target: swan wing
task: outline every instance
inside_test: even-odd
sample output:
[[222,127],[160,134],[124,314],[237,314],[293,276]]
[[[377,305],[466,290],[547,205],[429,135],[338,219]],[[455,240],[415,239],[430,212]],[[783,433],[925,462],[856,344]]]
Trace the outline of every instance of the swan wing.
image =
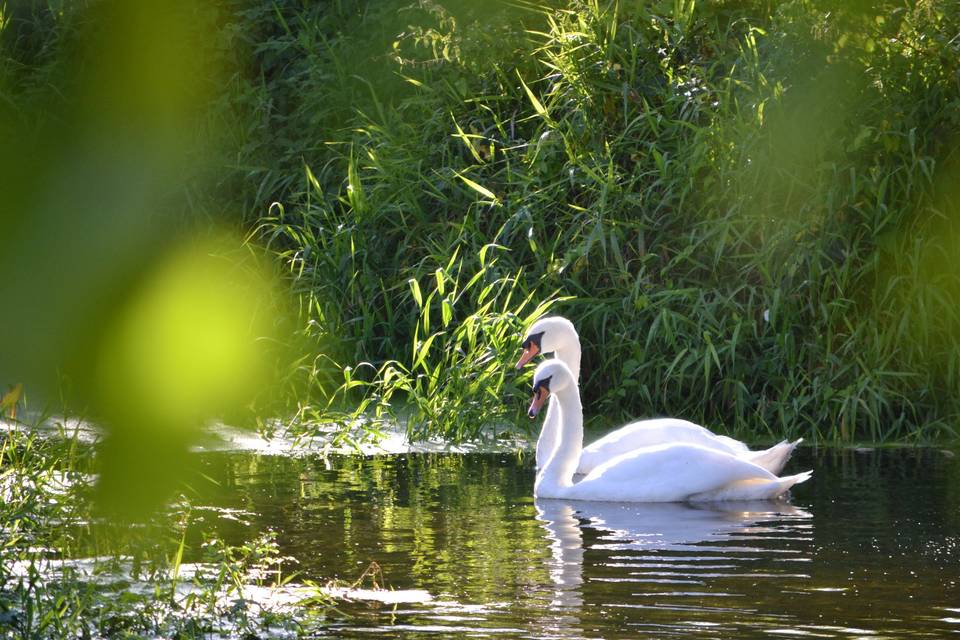
[[798,474],[777,478],[771,481],[747,480],[735,482],[716,490],[690,496],[689,501],[758,500],[768,499],[781,496],[793,486],[806,481],[812,476],[812,471],[808,471]]
[[660,418],[633,422],[616,430],[592,443],[583,449],[577,473],[587,474],[608,461],[637,449],[666,444],[691,444],[735,454],[740,452],[739,448],[732,446],[728,441],[740,444],[745,452],[747,447],[739,442],[722,436],[718,436],[700,425],[684,420],[672,418]]
[[713,435],[717,440],[721,442],[729,448],[731,452],[742,455],[750,453],[749,447],[743,442],[724,435]]
[[[783,488],[778,478],[761,467],[727,452],[692,444],[669,444],[638,449],[608,461],[598,467],[578,483],[567,488],[565,498],[590,500],[658,502],[684,501],[694,497],[715,494],[726,500],[774,498],[790,488]],[[750,487],[750,491],[743,490],[720,493],[738,482]]]

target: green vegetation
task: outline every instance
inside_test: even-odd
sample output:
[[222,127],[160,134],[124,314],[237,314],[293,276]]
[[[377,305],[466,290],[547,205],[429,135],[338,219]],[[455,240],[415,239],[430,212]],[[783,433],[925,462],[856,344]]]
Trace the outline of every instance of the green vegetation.
[[[148,524],[115,523],[103,518],[91,499],[90,474],[94,467],[94,448],[77,440],[62,422],[59,437],[41,436],[32,428],[5,429],[0,452],[0,638],[165,637],[256,637],[268,633],[307,631],[324,619],[331,601],[312,586],[301,587],[287,603],[301,602],[296,610],[268,597],[270,590],[249,591],[261,587],[282,587],[291,578],[278,571],[283,561],[271,531],[255,531],[234,547],[217,535],[215,514],[195,511],[191,505],[202,495],[190,489]],[[205,481],[198,476],[192,486],[201,487]]]
[[[364,403],[391,388],[391,368],[479,380],[479,388],[420,386],[411,397],[428,425],[451,434],[439,412],[478,401],[487,416],[515,416],[520,400],[503,407],[503,376],[489,376],[472,343],[461,360],[452,361],[450,335],[432,338],[422,321],[425,311],[459,325],[487,301],[479,287],[459,296],[431,288],[436,274],[488,272],[483,247],[498,246],[496,275],[516,278],[514,299],[571,298],[553,309],[574,319],[585,341],[584,394],[602,427],[631,416],[680,415],[755,440],[799,436],[832,442],[953,439],[960,416],[959,273],[953,256],[960,255],[960,163],[953,144],[960,129],[960,10],[953,3],[681,2],[562,2],[549,11],[503,4],[494,11],[464,3],[341,3],[320,9],[279,2],[272,17],[257,14],[259,49],[241,94],[266,96],[254,154],[266,169],[246,173],[260,235],[289,266],[324,363],[307,368],[322,397],[337,387],[336,372],[365,361],[379,374]],[[502,368],[517,354],[495,321],[478,348],[492,347]],[[436,292],[424,304],[410,280]]]
[[[285,371],[278,405],[301,425],[400,415],[415,436],[473,437],[483,423],[517,423],[526,381],[509,370],[523,325],[548,308],[575,320],[584,341],[584,395],[599,427],[637,416],[676,414],[752,440],[802,436],[818,441],[925,441],[956,438],[960,409],[960,275],[954,262],[960,248],[960,162],[954,150],[960,127],[960,8],[949,2],[832,3],[821,0],[698,3],[694,1],[487,3],[342,0],[329,3],[232,1],[201,13],[191,54],[219,79],[190,89],[206,107],[190,128],[205,145],[178,207],[242,227],[281,263],[299,303],[296,362]],[[88,5],[48,3],[9,6],[3,12],[5,112],[25,127],[37,127],[58,86],[75,81],[66,60],[75,34],[91,20]]]
[[[329,611],[325,600],[291,611],[256,609],[243,592],[252,582],[281,583],[277,542],[262,530],[231,547],[191,510],[199,477],[184,486],[189,447],[210,415],[272,428],[277,415],[299,435],[338,423],[346,439],[399,419],[413,438],[463,439],[526,428],[527,374],[513,371],[523,328],[547,311],[569,316],[582,332],[585,405],[599,430],[633,417],[675,414],[754,442],[796,437],[833,444],[957,441],[960,408],[960,3],[932,0],[651,1],[239,0],[134,3],[117,0],[0,0],[0,279],[4,284],[0,414],[64,406],[105,426],[109,438],[93,449],[68,432],[39,438],[23,423],[5,423],[0,445],[0,637],[198,636],[309,632]],[[457,491],[457,458],[408,468],[386,474],[377,461],[355,461],[363,490],[434,491],[496,523],[510,521],[502,506],[476,502],[480,487],[508,484],[517,496],[530,488],[498,470]],[[430,548],[446,554],[458,544],[537,551],[543,543],[529,517],[517,530],[460,530]],[[356,525],[383,528],[404,519],[428,542],[437,527],[425,510],[390,503]],[[449,591],[460,576],[501,566],[457,567],[429,577]],[[152,514],[165,504],[150,527],[121,526],[107,516]],[[192,562],[204,563],[206,574],[180,571]]]

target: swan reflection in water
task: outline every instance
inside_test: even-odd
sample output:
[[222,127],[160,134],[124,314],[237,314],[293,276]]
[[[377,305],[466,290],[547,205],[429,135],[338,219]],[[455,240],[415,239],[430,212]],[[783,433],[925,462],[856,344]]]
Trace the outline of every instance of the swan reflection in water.
[[[591,580],[634,583],[624,594],[628,598],[637,591],[637,583],[647,583],[649,588],[671,584],[694,583],[709,590],[712,578],[744,578],[754,581],[759,577],[807,578],[787,568],[775,568],[764,573],[754,571],[759,561],[808,560],[812,528],[812,514],[782,501],[683,503],[616,503],[535,499],[535,508],[552,552],[547,561],[552,616],[545,625],[559,635],[578,634],[578,616],[583,604],[584,560],[586,548],[601,555],[590,554],[586,569],[591,572]],[[610,551],[627,553],[611,559]]]

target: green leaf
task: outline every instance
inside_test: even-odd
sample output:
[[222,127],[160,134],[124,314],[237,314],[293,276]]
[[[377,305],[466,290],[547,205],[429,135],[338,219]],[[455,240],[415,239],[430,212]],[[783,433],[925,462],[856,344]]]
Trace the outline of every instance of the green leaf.
[[[481,164],[484,162],[478,151],[468,135],[464,132],[455,119],[451,114],[457,133],[454,137],[458,138],[465,144],[476,161]],[[473,137],[479,137],[478,135]]]
[[431,335],[418,346],[416,359],[411,369],[415,370],[423,365],[429,353],[430,348],[437,337],[444,334],[444,332],[438,332]]
[[442,323],[444,327],[447,327],[451,321],[453,316],[453,307],[451,301],[447,298],[442,299]]
[[543,105],[526,84],[518,71],[518,77],[520,80],[521,84],[532,104],[537,114],[546,119],[550,119],[547,111]]
[[312,171],[310,167],[306,164],[304,164],[305,173],[309,183],[313,187],[317,194],[317,195],[323,196],[323,191],[319,182]]
[[491,199],[494,203],[499,205],[500,202],[498,197],[491,191],[485,187],[459,173],[455,174],[468,186],[482,195]]
[[407,281],[410,286],[412,295],[418,307],[418,308],[422,308],[423,304],[422,295],[418,282],[415,278],[411,278]]

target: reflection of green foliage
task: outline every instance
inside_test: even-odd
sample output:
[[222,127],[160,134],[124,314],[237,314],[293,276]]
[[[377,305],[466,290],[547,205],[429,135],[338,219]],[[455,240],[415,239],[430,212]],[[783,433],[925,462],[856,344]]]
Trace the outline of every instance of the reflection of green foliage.
[[[389,587],[396,589],[426,589],[439,599],[469,604],[509,603],[510,614],[525,622],[543,613],[540,607],[549,607],[553,565],[551,539],[536,516],[531,492],[533,480],[532,465],[493,455],[419,455],[380,457],[336,457],[329,461],[233,455],[217,456],[210,474],[232,478],[216,502],[257,512],[252,529],[232,530],[223,526],[219,535],[232,541],[267,527],[278,530],[281,553],[295,555],[304,579],[336,578],[352,582],[374,560],[382,567]],[[730,604],[723,594],[749,592],[752,570],[794,573],[798,565],[784,555],[803,562],[804,584],[809,588],[845,586],[853,569],[870,573],[853,578],[862,589],[879,589],[876,599],[862,592],[860,602],[897,604],[899,596],[886,592],[891,574],[908,580],[918,591],[914,601],[930,603],[951,599],[943,587],[955,577],[956,491],[957,463],[936,449],[892,449],[873,452],[825,448],[803,451],[798,468],[816,467],[818,479],[795,502],[814,516],[800,528],[802,536],[779,537],[776,527],[751,527],[730,544],[705,542],[700,550],[715,562],[721,547],[738,558],[746,542],[756,549],[793,549],[792,553],[750,554],[749,571],[724,571],[704,583],[705,599],[717,598],[720,608]],[[636,584],[615,587],[604,579],[619,581],[638,577],[630,558],[657,566],[656,550],[627,550],[614,542],[623,538],[595,523],[581,528],[586,552],[582,559],[582,585],[577,585],[586,603],[628,600]],[[833,594],[826,592],[823,601],[789,597],[776,605],[804,620]],[[658,614],[675,624],[675,609],[635,612],[638,618]],[[675,582],[643,584],[652,593],[674,590]],[[600,607],[584,606],[581,619],[595,617],[603,624]],[[687,554],[663,553],[662,560],[687,561]],[[585,523],[592,506],[582,505],[581,524]],[[372,624],[389,624],[386,612]],[[770,602],[758,593],[756,602]]]
[[[471,628],[493,624],[537,631],[553,615],[574,615],[579,629],[608,629],[620,621],[682,625],[689,610],[671,607],[677,579],[698,580],[696,600],[728,625],[729,593],[745,593],[760,612],[777,612],[769,621],[781,627],[785,616],[825,624],[869,622],[878,603],[893,617],[907,620],[920,609],[952,605],[950,588],[956,576],[957,462],[934,449],[856,450],[852,449],[805,449],[796,465],[806,468],[816,456],[817,482],[809,483],[796,501],[814,516],[785,529],[779,517],[748,526],[733,537],[691,545],[689,553],[658,551],[627,532],[606,531],[602,522],[589,522],[591,505],[580,505],[566,557],[537,515],[532,497],[532,463],[503,455],[420,455],[377,457],[295,458],[228,453],[203,455],[206,495],[179,504],[147,527],[111,527],[93,523],[81,473],[91,470],[89,451],[70,442],[42,440],[14,431],[0,448],[0,525],[0,628],[12,637],[53,638],[130,634],[189,638],[219,631],[261,637],[273,625],[307,624],[302,635],[343,632],[342,624],[382,628],[399,622],[437,625],[437,615],[468,615]],[[353,584],[373,561],[384,569],[378,583],[392,589],[425,589],[437,599],[433,605],[374,610],[366,604],[302,607],[289,616],[260,611],[251,603],[216,601],[214,594],[252,581],[246,569],[262,567],[265,585],[297,573],[294,582]],[[93,586],[71,575],[54,582],[41,572],[42,558],[101,556],[100,570],[127,565],[138,582],[156,589],[141,594],[126,579]],[[197,560],[210,564],[195,596],[171,605],[171,570]],[[773,581],[778,574],[802,588],[802,595],[754,589],[764,574]],[[837,598],[834,588],[854,583],[848,603],[823,620],[817,617]],[[660,604],[642,609],[630,607],[612,623],[607,605],[635,600]],[[557,607],[558,588],[578,596],[578,606]],[[66,493],[57,489],[59,470],[80,482]],[[563,585],[555,581],[561,559],[577,578]],[[33,567],[22,582],[9,571],[17,561]],[[717,571],[717,563],[744,569]],[[631,539],[644,549],[629,549]],[[934,624],[921,620],[916,629]]]
[[[333,459],[330,470],[310,460],[232,455],[222,459],[222,464],[238,483],[230,488],[229,504],[243,495],[243,505],[281,526],[280,543],[319,549],[313,557],[299,557],[299,564],[293,566],[307,579],[329,578],[330,567],[356,567],[356,574],[335,576],[344,581],[354,580],[373,560],[381,565],[390,588],[425,588],[434,594],[452,597],[462,602],[488,602],[521,595],[529,588],[549,584],[544,559],[543,530],[534,515],[530,466],[488,455],[451,455],[415,454],[395,457],[348,457]],[[518,561],[529,562],[530,570],[517,571]]]

